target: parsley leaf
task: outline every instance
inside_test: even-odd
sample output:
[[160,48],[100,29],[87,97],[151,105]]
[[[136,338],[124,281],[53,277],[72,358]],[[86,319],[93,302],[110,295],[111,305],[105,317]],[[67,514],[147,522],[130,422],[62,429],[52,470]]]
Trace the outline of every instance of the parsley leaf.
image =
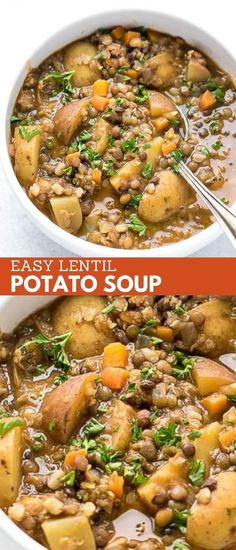
[[171,156],[172,157],[174,158],[176,162],[171,167],[171,168],[177,175],[179,172],[179,164],[182,159],[183,159],[184,155],[180,149],[175,149],[177,150],[172,151]]
[[64,475],[61,479],[61,483],[70,487],[73,487],[75,483],[76,479],[76,474],[75,470],[70,470],[69,472]]
[[56,429],[57,425],[57,421],[54,419],[53,419],[49,422],[48,427],[49,431],[52,432]]
[[34,136],[39,135],[43,132],[41,130],[36,128],[32,130],[31,131],[26,128],[28,127],[23,126],[19,126],[19,130],[20,136],[28,142],[29,142]]
[[190,548],[188,544],[182,541],[180,541],[176,540],[174,543],[173,550],[190,550]]
[[144,85],[140,84],[137,87],[137,89],[135,97],[135,101],[141,104],[145,103],[148,99],[149,97],[149,93],[147,89],[146,89]]
[[200,152],[204,155],[208,157],[209,157],[210,154],[208,149],[204,146],[200,146],[199,149]]
[[181,440],[181,436],[176,432],[177,428],[177,427],[176,423],[172,422],[166,428],[162,427],[156,430],[154,434],[154,440],[155,444],[159,447],[161,447],[165,445],[172,446],[178,446]]
[[204,87],[204,89],[211,91],[214,97],[217,101],[224,101],[225,91],[223,86],[218,86],[215,80],[214,79],[210,79]]
[[213,145],[212,143],[212,148],[216,151],[218,151],[221,147],[222,149],[223,145],[221,141],[219,140],[217,140]]
[[198,438],[201,437],[202,433],[201,431],[197,430],[193,430],[191,431],[190,431],[188,435],[188,439],[191,441],[193,441]]
[[133,231],[138,233],[140,237],[141,236],[144,236],[147,230],[147,226],[135,215],[137,214],[132,214],[130,217],[128,225],[128,228]]
[[104,308],[103,309],[101,312],[104,314],[107,314],[112,312],[112,310],[113,312],[115,308],[114,304],[111,303]]
[[205,477],[206,470],[205,467],[205,463],[201,460],[198,459],[191,462],[191,466],[190,471],[188,476],[193,485],[197,486],[201,486]]
[[148,476],[144,475],[142,470],[140,458],[138,457],[134,457],[129,464],[125,464],[124,472],[124,476],[128,481],[130,483],[135,486],[139,485],[145,482],[148,478]]
[[195,359],[187,356],[187,355],[182,352],[178,351],[175,351],[177,352],[174,352],[174,361],[173,363],[174,367],[172,371],[174,375],[178,377],[179,378],[185,379],[190,373],[194,364]]
[[100,433],[104,430],[104,425],[98,422],[95,418],[90,418],[86,423],[83,428],[83,433],[87,436],[89,437],[93,435],[96,435]]
[[24,342],[21,348],[25,348],[30,345],[34,344],[38,345],[45,357],[53,361],[55,367],[64,368],[66,367],[66,371],[70,366],[70,361],[65,350],[66,343],[72,335],[71,331],[62,335],[53,336],[50,338],[40,333],[28,341]]
[[110,148],[114,145],[115,141],[115,138],[110,134],[109,133],[108,140],[108,147]]
[[230,204],[229,203],[229,200],[224,197],[220,198],[221,202],[226,205]]
[[141,439],[142,435],[142,428],[139,426],[137,418],[132,420],[131,429],[131,439],[133,443],[137,442]]
[[71,79],[75,71],[74,70],[66,72],[62,72],[58,71],[54,70],[56,71],[53,71],[42,79],[43,83],[44,82],[52,78],[56,81],[62,91],[69,94],[73,94],[74,90],[71,83]]
[[149,320],[145,322],[145,323],[141,329],[139,331],[140,334],[143,334],[152,327],[156,326],[158,324],[158,320],[156,319],[149,319]]
[[151,163],[149,163],[149,162],[145,164],[143,168],[141,174],[142,172],[142,176],[146,179],[150,179],[152,175],[152,171],[153,171]]
[[133,195],[130,200],[127,206],[134,208],[138,208],[140,202],[142,198],[142,195],[136,194],[137,195]]
[[129,383],[127,387],[120,395],[119,399],[123,401],[126,401],[128,397],[134,393],[135,393],[136,389],[136,384],[134,383]]
[[172,523],[170,525],[171,528],[179,529],[178,530],[185,535],[186,531],[187,520],[190,513],[189,510],[186,509],[181,511],[177,509],[175,509]]
[[122,151],[125,152],[132,152],[134,153],[138,151],[138,147],[136,141],[137,141],[135,137],[133,137],[129,139],[122,142],[121,147]]
[[218,130],[219,132],[219,122],[217,121],[212,121],[209,126],[210,133],[213,134],[215,134]]

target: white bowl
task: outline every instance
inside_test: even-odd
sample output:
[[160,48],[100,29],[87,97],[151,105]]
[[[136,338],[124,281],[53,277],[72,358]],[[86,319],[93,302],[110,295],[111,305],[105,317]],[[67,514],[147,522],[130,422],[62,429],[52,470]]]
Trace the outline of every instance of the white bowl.
[[8,153],[8,148],[10,129],[9,121],[16,98],[25,78],[29,64],[34,67],[39,65],[48,55],[61,48],[73,41],[89,35],[99,27],[111,27],[120,24],[128,27],[141,25],[182,37],[194,47],[203,51],[236,80],[236,61],[232,53],[228,51],[217,39],[198,27],[184,20],[155,11],[127,10],[99,13],[77,21],[64,28],[60,29],[37,49],[29,58],[18,74],[10,84],[7,102],[0,102],[0,135],[4,137],[1,152],[3,168],[7,178],[11,186],[22,205],[39,228],[49,237],[70,251],[78,255],[96,257],[100,256],[109,257],[154,257],[187,256],[206,246],[219,236],[221,232],[220,226],[216,223],[185,240],[171,245],[145,250],[127,250],[110,248],[88,242],[72,235],[61,229],[35,207],[26,194],[16,178]]
[[[41,296],[22,296],[18,297],[14,296],[12,297],[0,297],[0,333],[3,332],[8,333],[12,332],[21,321],[29,315],[48,304],[56,298]],[[1,509],[0,512],[0,546],[1,550],[7,548],[7,550],[45,550],[45,548],[23,532],[20,528],[11,521]]]

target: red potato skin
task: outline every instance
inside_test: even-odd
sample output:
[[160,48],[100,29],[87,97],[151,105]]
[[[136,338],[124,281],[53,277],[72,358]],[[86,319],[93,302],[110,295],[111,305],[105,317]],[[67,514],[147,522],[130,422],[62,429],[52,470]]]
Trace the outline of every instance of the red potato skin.
[[77,130],[82,123],[85,119],[87,114],[87,101],[83,100],[77,100],[69,103],[58,110],[53,120],[55,133],[58,138],[64,145],[68,145]]
[[[88,387],[94,388],[94,381],[96,378],[96,373],[86,373],[86,374],[75,376],[70,379],[46,395],[42,404],[41,411],[43,418],[43,424],[46,430],[50,432],[52,438],[59,443],[66,444],[76,429],[83,421],[89,402],[89,397],[85,395]],[[53,420],[55,424],[55,428],[50,431],[50,424]]]
[[229,384],[236,381],[236,374],[232,372],[228,369],[215,361],[205,358],[197,359],[194,366],[193,365],[192,373],[195,383],[198,388],[199,392],[202,397],[209,395],[216,392],[224,385]]

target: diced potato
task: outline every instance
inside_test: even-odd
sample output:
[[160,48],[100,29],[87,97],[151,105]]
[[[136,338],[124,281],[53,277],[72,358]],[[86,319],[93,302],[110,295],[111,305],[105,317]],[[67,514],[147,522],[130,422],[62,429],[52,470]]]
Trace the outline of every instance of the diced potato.
[[77,195],[72,195],[70,196],[66,196],[54,197],[50,199],[50,202],[55,220],[57,224],[63,229],[71,233],[76,233],[82,224],[83,219],[81,207]]
[[116,191],[119,192],[120,188],[128,183],[133,179],[139,175],[142,167],[141,162],[135,159],[135,160],[130,161],[125,164],[118,170],[117,174],[111,177],[110,180],[111,184]]
[[119,400],[114,400],[114,406],[113,411],[111,416],[112,434],[112,448],[117,451],[125,451],[130,443],[131,437],[131,423],[134,416],[134,411],[130,406],[123,402]]
[[155,118],[176,110],[176,107],[174,103],[165,95],[159,92],[150,92],[149,95],[149,107],[151,114],[152,117]]
[[46,395],[41,406],[41,413],[43,417],[43,426],[50,432],[53,439],[61,443],[66,444],[75,430],[83,421],[87,410],[95,391],[94,382],[96,378],[96,373],[89,372],[89,373],[71,377],[71,378]]
[[236,425],[236,409],[233,405],[225,414],[224,412],[223,419],[223,423],[226,424],[231,425]]
[[210,417],[211,418],[213,418],[221,414],[227,409],[228,405],[228,400],[226,396],[227,395],[221,394],[223,393],[216,392],[201,400],[201,403],[206,410],[207,410]]
[[[231,309],[229,301],[225,299],[217,298],[201,304],[193,309],[188,313],[195,312],[201,312],[205,317],[205,321],[199,330],[203,332],[206,338],[211,340],[214,345],[212,352],[212,355],[220,355],[228,350],[229,341],[235,338],[236,334],[236,322],[230,317]],[[204,342],[198,344],[196,350],[201,353],[205,354],[209,354],[209,347]]]
[[[21,482],[22,472],[22,434],[23,426],[18,426],[8,431],[5,435],[0,438],[0,507],[8,507],[16,500]],[[7,417],[7,422],[11,421],[12,417]]]
[[228,369],[222,365],[212,360],[203,358],[204,359],[197,359],[193,367],[192,372],[193,378],[201,396],[203,397],[218,391],[220,388],[228,383],[236,381],[236,374],[232,372]]
[[148,29],[147,32],[148,39],[153,43],[157,42],[160,38],[162,36],[161,33],[158,32],[151,29]]
[[214,476],[216,483],[216,489],[211,492],[211,498],[209,504],[203,504],[198,501],[195,502],[191,508],[187,523],[187,541],[195,547],[202,547],[204,543],[204,550],[221,550],[230,547],[234,548],[236,543],[236,532],[235,528],[236,520],[236,493],[234,489],[236,482],[236,472],[223,472]]
[[224,386],[221,387],[220,390],[223,394],[227,396],[231,396],[236,395],[236,382],[232,382],[234,383]]
[[153,57],[149,59],[148,64],[153,70],[153,76],[150,82],[151,85],[155,87],[167,86],[175,79],[176,75],[176,69],[173,62],[173,57],[170,53],[166,51],[167,52],[162,52]]
[[79,41],[75,42],[67,47],[64,52],[64,64],[66,71],[75,71],[72,78],[72,81],[74,85],[79,87],[92,85],[96,80],[100,78],[100,72],[97,66],[96,60],[94,60],[97,50],[95,45],[88,41]]
[[68,145],[81,124],[85,120],[87,112],[87,102],[83,99],[79,100],[72,101],[61,108],[57,112],[55,116],[53,121],[54,125],[54,130],[56,135],[64,145]]
[[207,67],[206,67],[198,62],[190,59],[188,63],[186,76],[186,80],[192,82],[199,82],[207,80],[211,78],[211,74]]
[[228,451],[232,444],[233,445],[236,441],[236,426],[230,427],[228,427],[220,433],[219,438],[221,448],[225,451]]
[[219,447],[219,434],[221,427],[217,421],[206,426],[202,431],[202,435],[194,441],[194,446],[196,450],[194,457],[194,459],[198,460],[202,460],[205,464],[206,471],[206,475],[208,475],[210,471],[211,459],[210,453],[215,449]]
[[[17,177],[22,185],[30,185],[34,183],[37,175],[39,162],[39,158],[41,142],[41,134],[37,134],[28,141],[21,136],[18,126],[17,128],[16,126],[14,135],[15,157],[15,172]],[[40,130],[40,127],[35,125],[27,125],[27,132],[31,132],[35,130]]]
[[153,499],[158,493],[163,488],[167,490],[171,488],[176,485],[183,484],[187,481],[187,473],[186,460],[180,454],[176,454],[174,457],[169,459],[167,463],[157,469],[155,473],[151,475],[148,481],[138,487],[137,491],[141,499],[150,509],[154,511],[156,507],[153,503]]
[[152,194],[144,192],[142,199],[139,204],[138,213],[143,219],[153,223],[156,223],[169,218],[178,211],[186,204],[188,197],[188,187],[183,178],[175,174],[169,170],[164,170],[159,173],[159,182],[155,189],[155,192]]
[[151,141],[149,142],[150,146],[146,151],[147,157],[145,163],[148,163],[152,165],[153,171],[155,170],[158,160],[161,154],[161,150],[163,142],[163,139],[160,137],[156,137]]
[[97,153],[102,154],[105,152],[108,146],[108,137],[110,133],[111,129],[111,127],[109,123],[101,117],[97,121],[93,127],[94,136],[96,144],[96,149]]
[[71,545],[71,548],[78,547],[82,550],[96,550],[96,546],[94,537],[88,518],[84,515],[78,515],[76,516],[70,516],[63,518],[50,520],[42,522],[42,528],[50,548],[50,550],[64,550],[66,543]]
[[106,323],[94,324],[94,319],[107,305],[105,298],[97,296],[75,296],[69,297],[62,301],[56,306],[53,319],[53,325],[55,334],[62,334],[71,331],[72,335],[68,341],[67,348],[74,358],[82,358],[89,357],[103,353],[104,347],[115,340],[112,329],[108,328]]

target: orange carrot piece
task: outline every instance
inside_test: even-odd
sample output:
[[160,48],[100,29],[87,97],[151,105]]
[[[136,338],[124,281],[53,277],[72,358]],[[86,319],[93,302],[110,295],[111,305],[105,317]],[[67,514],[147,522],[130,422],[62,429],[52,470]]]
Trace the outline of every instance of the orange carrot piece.
[[227,409],[228,405],[228,400],[226,395],[219,393],[216,392],[201,400],[201,403],[206,410],[208,411],[209,415],[211,418],[217,416],[217,415],[222,413]]
[[208,90],[206,90],[201,96],[199,102],[199,106],[201,110],[206,110],[211,108],[216,104],[216,100],[213,94]]
[[105,97],[102,97],[97,95],[90,98],[90,102],[95,109],[100,112],[104,111],[107,106],[109,102],[109,99]]
[[111,31],[111,35],[114,40],[119,40],[123,39],[123,38],[125,34],[125,30],[122,26],[118,26]]
[[80,163],[80,152],[73,152],[75,153],[68,154],[65,158],[67,164],[74,167],[79,167]]
[[111,343],[107,345],[104,349],[103,368],[110,367],[123,368],[127,365],[128,361],[128,351],[124,345],[118,342],[114,342],[116,343]]
[[172,342],[174,337],[173,332],[173,330],[169,327],[164,326],[160,326],[156,328],[156,333],[157,337],[167,342]]
[[98,184],[102,183],[101,182],[102,176],[102,172],[98,168],[94,168],[92,171],[92,179]]
[[220,444],[223,449],[227,449],[231,446],[233,442],[236,442],[236,427],[234,427],[224,432],[220,433],[219,438]]
[[95,96],[99,96],[106,97],[108,93],[109,85],[107,80],[101,79],[99,79],[95,81],[93,85],[93,95]]
[[101,376],[101,380],[104,385],[108,387],[112,390],[117,391],[121,390],[124,386],[126,381],[129,376],[129,372],[122,368],[112,367],[107,367],[102,370]]
[[159,132],[167,128],[170,123],[169,122],[167,118],[163,117],[158,117],[160,118],[153,119],[152,122],[157,131],[159,131]]
[[116,471],[115,471],[109,476],[109,480],[108,484],[109,490],[113,492],[117,498],[121,499],[123,497],[124,491],[124,479],[123,477],[118,475]]
[[84,456],[85,457],[87,453],[86,449],[79,449],[77,450],[68,452],[65,458],[64,463],[66,466],[70,466],[73,468],[76,457],[80,456]]
[[174,142],[164,143],[163,142],[162,149],[162,154],[166,155],[175,150],[177,146],[176,143],[177,142],[172,141]]
[[133,31],[129,31],[125,33],[124,37],[124,41],[126,45],[129,45],[131,40],[134,38],[140,38],[140,36],[141,36],[139,32]]
[[126,75],[130,77],[132,79],[136,79],[138,75],[137,71],[134,69],[128,69],[126,73]]

